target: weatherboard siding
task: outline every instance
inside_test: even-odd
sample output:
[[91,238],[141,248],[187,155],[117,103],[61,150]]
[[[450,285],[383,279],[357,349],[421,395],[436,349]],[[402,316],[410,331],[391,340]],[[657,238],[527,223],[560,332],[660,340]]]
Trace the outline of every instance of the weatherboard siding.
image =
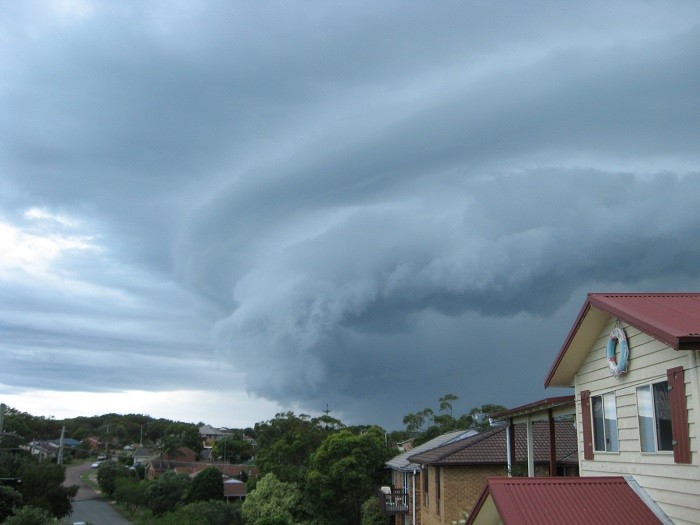
[[[590,397],[610,392],[615,392],[618,423],[619,453],[594,452],[594,460],[580,459],[580,476],[619,475],[631,475],[675,523],[700,523],[700,472],[697,431],[698,403],[698,386],[696,364],[691,351],[677,351],[632,327],[622,323],[627,336],[630,349],[629,371],[620,379],[613,377],[609,372],[606,355],[606,347],[610,332],[615,326],[615,319],[610,319],[597,338],[575,377],[575,389],[577,397],[577,424],[580,458],[583,458],[583,438],[582,417],[591,417],[581,412],[580,391],[590,390]],[[686,371],[684,379],[692,459],[690,464],[676,464],[672,452],[641,453],[637,413],[636,386],[666,380],[666,370],[681,365]]]

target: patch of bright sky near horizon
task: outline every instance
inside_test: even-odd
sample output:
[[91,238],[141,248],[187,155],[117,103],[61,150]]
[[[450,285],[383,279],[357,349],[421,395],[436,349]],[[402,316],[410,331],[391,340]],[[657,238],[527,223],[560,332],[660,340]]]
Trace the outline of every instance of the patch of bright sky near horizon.
[[545,376],[588,291],[686,291],[700,288],[699,244],[691,242],[700,230],[700,103],[700,6],[697,2],[471,3],[339,2],[105,2],[84,0],[0,2],[0,338],[0,402],[39,415],[67,416],[133,412],[224,426],[249,426],[286,409],[317,415],[327,406],[346,423],[376,423],[398,429],[404,414],[428,407],[448,391],[460,396],[456,412],[488,402],[513,406],[552,395],[541,388]]

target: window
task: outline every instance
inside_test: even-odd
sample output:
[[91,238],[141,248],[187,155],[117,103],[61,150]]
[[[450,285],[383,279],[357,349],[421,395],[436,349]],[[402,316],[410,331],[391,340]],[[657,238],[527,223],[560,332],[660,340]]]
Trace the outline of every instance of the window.
[[619,451],[616,410],[615,396],[614,392],[596,396],[591,396],[591,403],[593,422],[593,437],[594,447],[595,451],[615,452]]
[[673,451],[673,438],[671,414],[671,405],[668,380],[654,384],[637,387],[637,402],[641,449],[641,452]]
[[440,515],[441,497],[441,490],[442,472],[440,467],[436,467],[436,504],[437,506],[436,511],[437,515]]

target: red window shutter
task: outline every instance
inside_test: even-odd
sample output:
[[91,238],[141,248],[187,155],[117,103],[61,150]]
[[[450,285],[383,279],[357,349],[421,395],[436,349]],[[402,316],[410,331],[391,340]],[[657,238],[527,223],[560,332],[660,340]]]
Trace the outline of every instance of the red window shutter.
[[683,367],[681,366],[667,370],[667,378],[670,391],[670,396],[673,442],[674,462],[679,463],[691,463],[690,443],[685,390],[684,373]]
[[593,460],[594,458],[592,436],[592,429],[591,424],[592,416],[590,398],[590,390],[580,391],[583,437],[583,443],[584,459],[589,460]]

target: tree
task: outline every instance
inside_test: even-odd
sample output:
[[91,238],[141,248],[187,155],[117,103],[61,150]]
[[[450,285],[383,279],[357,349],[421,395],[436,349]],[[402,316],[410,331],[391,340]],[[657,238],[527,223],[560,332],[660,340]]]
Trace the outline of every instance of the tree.
[[292,525],[293,522],[283,518],[264,518],[256,522],[256,525]]
[[258,447],[256,458],[256,463],[262,474],[273,473],[282,481],[303,484],[311,456],[325,438],[336,431],[332,428],[327,426],[322,422],[305,415],[296,416],[293,412],[277,413],[274,419],[255,425]]
[[101,462],[97,471],[97,481],[99,486],[103,493],[110,497],[114,496],[116,485],[118,478],[128,477],[130,474],[128,470],[122,465],[111,461]]
[[37,460],[32,456],[30,452],[22,450],[13,450],[11,451],[0,451],[0,477],[8,478],[19,477],[19,472],[24,465],[33,465],[38,464]]
[[116,480],[114,495],[116,501],[125,505],[128,511],[133,515],[139,507],[145,505],[145,483],[142,483],[137,479],[133,477],[121,477]]
[[213,446],[212,451],[213,456],[221,459],[226,462],[233,463],[243,463],[253,457],[253,446],[241,436],[233,435],[217,439]]
[[46,509],[27,506],[20,509],[15,515],[8,518],[3,522],[3,525],[51,525],[55,523],[54,518]]
[[78,486],[65,487],[62,485],[65,479],[65,469],[62,465],[46,464],[24,464],[19,472],[22,482],[18,487],[18,491],[22,494],[23,501],[25,505],[47,510],[50,514],[59,519],[69,514],[72,510],[71,499],[77,492]]
[[172,511],[183,498],[186,492],[189,482],[189,480],[186,474],[178,474],[173,471],[168,471],[153,481],[149,482],[145,490],[145,494],[147,505],[155,515],[160,515]]
[[192,525],[201,523],[204,525],[243,525],[244,521],[242,515],[240,503],[228,503],[224,501],[212,501],[205,502],[201,501],[188,504],[178,511],[175,511],[177,515],[183,518],[183,522]]
[[458,396],[451,394],[446,394],[439,399],[439,410],[442,411],[449,412],[449,415],[452,416],[453,402],[459,400]]
[[224,489],[222,475],[220,471],[215,467],[211,466],[203,470],[195,476],[190,485],[189,493],[187,498],[189,502],[216,500],[223,500],[224,496]]
[[387,525],[387,517],[383,515],[380,509],[378,497],[372,496],[362,504],[361,511],[361,525]]
[[416,438],[414,442],[416,446],[424,443],[447,432],[458,430],[475,430],[480,432],[489,428],[488,414],[504,410],[504,406],[493,404],[485,404],[480,407],[472,408],[469,413],[465,414],[458,418],[453,417],[453,403],[459,399],[455,394],[446,394],[439,399],[439,411],[437,415],[430,407],[414,413],[410,413],[404,417],[403,422],[406,426],[406,432],[413,432],[420,431],[421,435]]
[[328,437],[321,445],[312,457],[307,478],[305,495],[314,514],[327,524],[360,524],[361,504],[373,494],[374,488],[386,481],[385,463],[395,453],[385,442],[384,431],[376,426],[360,434],[354,434],[347,430],[342,430]]
[[423,430],[425,424],[427,420],[432,419],[434,413],[431,409],[427,408],[422,410],[415,413],[410,413],[403,418],[403,422],[408,432],[412,432],[419,431]]
[[22,497],[19,492],[10,487],[0,485],[0,523],[15,512],[18,509],[22,506]]
[[242,505],[241,509],[244,517],[248,523],[255,524],[262,523],[262,520],[277,520],[282,523],[292,523],[294,513],[301,498],[301,493],[295,484],[281,481],[272,473],[268,473],[259,480],[254,491],[248,494]]
[[175,423],[168,426],[165,431],[165,436],[170,437],[173,442],[178,443],[177,448],[184,446],[189,448],[199,455],[202,449],[202,440],[197,426],[193,424],[183,423]]
[[503,405],[486,403],[480,406],[472,408],[462,419],[467,423],[467,428],[473,429],[480,432],[490,428],[490,421],[487,415],[506,410],[507,409]]

